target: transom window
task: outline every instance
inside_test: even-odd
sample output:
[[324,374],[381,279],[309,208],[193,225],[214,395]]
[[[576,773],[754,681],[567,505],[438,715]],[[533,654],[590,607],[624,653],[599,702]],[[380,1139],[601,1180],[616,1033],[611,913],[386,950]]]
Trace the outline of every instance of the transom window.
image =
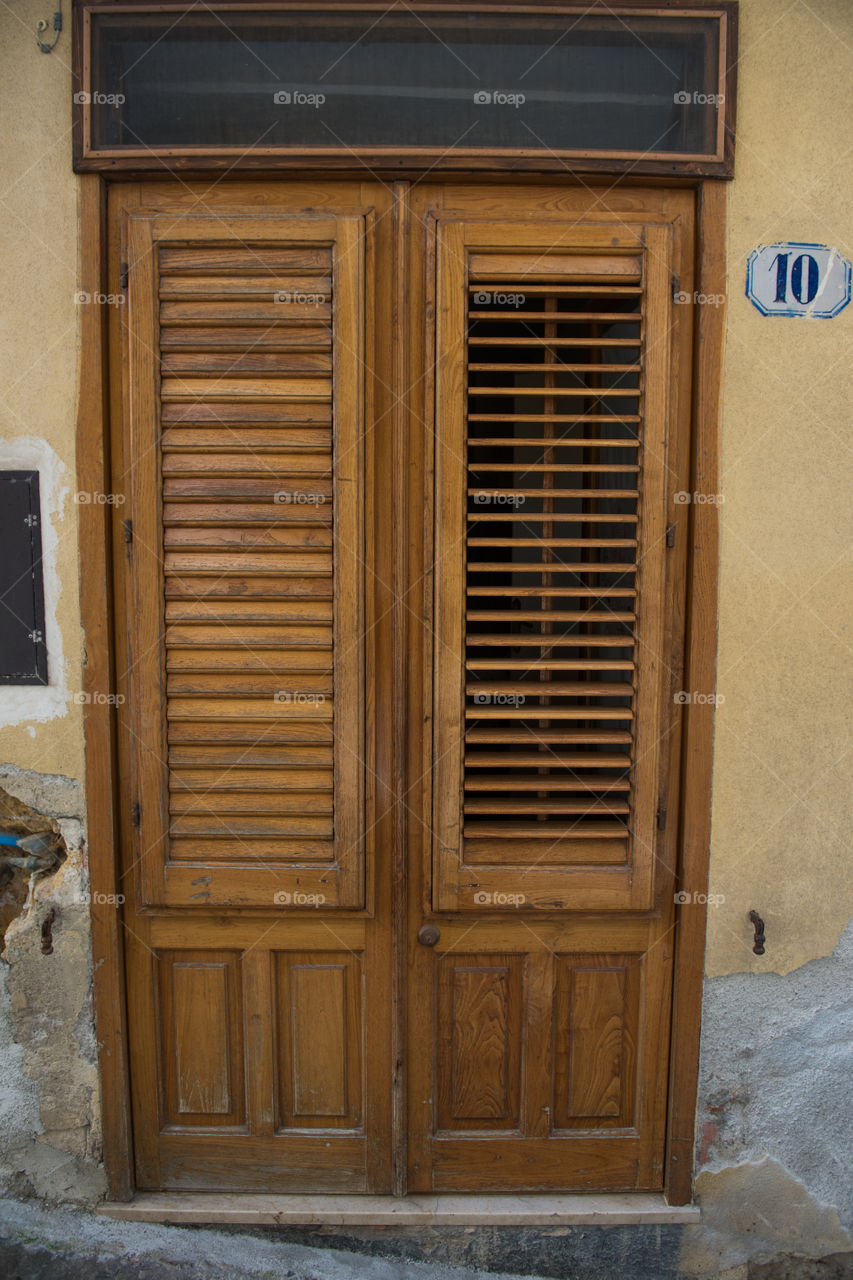
[[76,96],[81,110],[79,163],[114,168],[121,159],[148,162],[159,156],[219,154],[348,157],[376,154],[416,163],[437,155],[455,162],[475,156],[535,157],[547,166],[567,158],[620,160],[673,172],[673,163],[719,173],[727,153],[726,67],[731,61],[732,14],[727,7],[686,7],[664,13],[635,5],[531,8],[484,6],[471,10],[427,3],[423,5],[252,9],[249,5],[194,8],[163,6],[152,12],[113,5],[83,9],[83,75]]

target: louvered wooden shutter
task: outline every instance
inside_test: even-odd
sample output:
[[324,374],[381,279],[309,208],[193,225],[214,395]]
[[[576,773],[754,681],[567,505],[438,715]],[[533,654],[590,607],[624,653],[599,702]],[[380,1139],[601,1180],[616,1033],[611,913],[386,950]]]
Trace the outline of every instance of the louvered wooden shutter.
[[239,903],[268,909],[362,905],[363,739],[361,640],[362,225],[359,218],[160,217],[130,221],[127,248],[130,276],[127,334],[129,412],[125,440],[132,477],[128,558],[134,614],[129,620],[133,790],[139,806],[134,848],[146,902],[178,905]]
[[434,902],[436,909],[641,907],[651,905],[662,692],[666,418],[669,365],[669,233],[663,228],[596,230],[549,224],[488,226],[454,222],[440,232],[437,411]]

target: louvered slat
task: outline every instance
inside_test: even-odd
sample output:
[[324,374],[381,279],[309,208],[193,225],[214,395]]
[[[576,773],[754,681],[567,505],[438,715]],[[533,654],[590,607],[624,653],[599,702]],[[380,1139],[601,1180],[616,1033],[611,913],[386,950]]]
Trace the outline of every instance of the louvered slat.
[[331,251],[325,247],[231,248],[163,248],[160,252],[160,348],[167,696],[170,833],[173,859],[333,857],[333,587],[332,418]]
[[[466,700],[462,835],[479,861],[503,862],[514,848],[538,846],[544,858],[561,839],[625,839],[630,829],[633,794],[636,567],[642,466],[638,433],[642,368],[642,290],[634,285],[537,285],[535,292],[503,278],[499,286],[480,281],[469,293],[467,389]],[[483,304],[491,293],[533,295],[523,309]],[[582,399],[592,412],[570,413],[572,397]]]

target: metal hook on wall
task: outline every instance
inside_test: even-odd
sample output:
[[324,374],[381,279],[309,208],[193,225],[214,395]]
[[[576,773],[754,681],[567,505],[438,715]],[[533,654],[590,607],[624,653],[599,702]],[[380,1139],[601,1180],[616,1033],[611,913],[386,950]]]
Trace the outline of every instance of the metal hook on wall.
[[51,53],[56,45],[63,28],[63,17],[60,3],[59,7],[53,16],[53,30],[55,34],[53,41],[49,44],[44,41],[41,37],[50,29],[47,20],[39,20],[37,24],[36,38],[38,46],[42,53]]
[[759,915],[754,909],[747,914],[754,927],[754,941],[753,950],[756,955],[763,955],[765,952],[765,927],[763,919]]

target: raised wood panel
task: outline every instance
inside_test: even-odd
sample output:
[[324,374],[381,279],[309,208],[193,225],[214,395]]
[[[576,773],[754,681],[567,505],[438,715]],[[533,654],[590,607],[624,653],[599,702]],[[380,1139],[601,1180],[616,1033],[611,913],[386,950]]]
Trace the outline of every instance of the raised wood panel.
[[320,967],[313,964],[290,967],[290,1058],[292,1070],[291,1111],[293,1117],[342,1117],[347,1111],[346,970],[342,965]]
[[488,1131],[520,1128],[520,1079],[522,1058],[523,1012],[522,969],[520,956],[474,956],[444,957],[438,967],[439,997],[437,1070],[438,1074],[437,1126],[439,1130],[479,1129]]
[[580,1128],[631,1127],[635,1124],[636,1048],[639,1031],[639,983],[641,956],[560,956],[557,961],[553,1038],[555,1048],[553,1122],[557,1129]]
[[160,1144],[160,1182],[166,1189],[178,1191],[207,1190],[218,1192],[297,1193],[304,1192],[339,1194],[372,1192],[368,1144],[364,1134],[344,1132],[331,1138],[328,1131],[313,1134],[292,1131],[267,1140],[241,1135],[222,1135],[213,1146],[203,1148],[192,1134],[168,1133],[163,1135]]
[[358,1128],[362,1109],[363,1037],[360,956],[352,953],[282,952],[275,954],[279,1126],[283,1129],[297,1127]]
[[204,1126],[244,1126],[246,1118],[241,978],[239,952],[175,951],[158,954],[160,1003],[162,1015],[162,1051],[161,1074],[164,1104],[164,1121],[167,1127]]
[[531,1192],[559,1189],[632,1191],[638,1189],[638,1177],[642,1156],[642,1144],[637,1135],[620,1135],[605,1142],[599,1137],[579,1135],[577,1139],[560,1137],[536,1138],[491,1137],[478,1139],[475,1146],[471,1137],[437,1137],[432,1144],[432,1155],[436,1166],[431,1181],[436,1192],[458,1192],[475,1190],[482,1193]]

